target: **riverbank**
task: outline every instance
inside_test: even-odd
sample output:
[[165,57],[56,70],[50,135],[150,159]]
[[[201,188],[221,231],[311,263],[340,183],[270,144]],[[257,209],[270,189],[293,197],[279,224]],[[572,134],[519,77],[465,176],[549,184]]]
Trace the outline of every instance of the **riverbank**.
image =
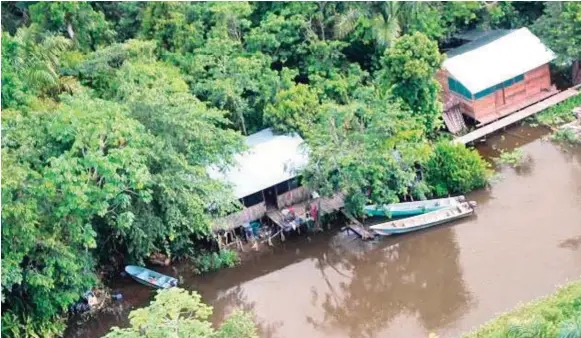
[[[553,294],[523,305],[490,321],[474,331],[464,336],[466,338],[493,337],[506,337],[517,332],[524,332],[533,333],[533,336],[546,337],[578,337],[581,332],[581,279],[561,287]],[[574,331],[577,334],[571,335]]]
[[[552,142],[543,141],[550,131],[544,128],[532,128],[525,125],[513,127],[477,145],[479,153],[489,159],[499,156],[501,150],[510,151],[518,147],[532,159],[519,169],[491,163],[499,177],[490,187],[470,193],[467,197],[479,203],[476,217],[413,234],[369,242],[363,242],[342,232],[330,231],[312,236],[297,236],[252,257],[237,267],[197,276],[190,264],[159,268],[160,272],[180,278],[184,289],[199,291],[205,303],[214,307],[213,324],[218,325],[237,307],[252,312],[259,327],[260,337],[331,337],[362,336],[369,332],[369,336],[403,336],[426,337],[433,331],[440,337],[460,336],[521,302],[537,298],[554,291],[554,286],[581,276],[579,228],[581,197],[581,148],[565,151]],[[133,309],[148,306],[153,294],[151,290],[127,278],[117,278],[110,287],[122,292],[124,297],[112,310],[83,323],[72,323],[65,337],[97,338],[106,334],[111,326],[128,326],[127,314]]]

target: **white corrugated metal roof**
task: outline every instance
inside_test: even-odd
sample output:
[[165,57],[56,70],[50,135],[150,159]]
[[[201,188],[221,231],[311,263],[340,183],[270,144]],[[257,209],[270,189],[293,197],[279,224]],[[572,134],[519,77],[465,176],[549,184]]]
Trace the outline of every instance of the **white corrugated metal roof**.
[[[526,27],[513,31],[483,45],[479,46],[479,40],[458,48],[464,52],[456,53],[452,50],[449,58],[443,62],[443,66],[452,76],[474,94],[534,69],[555,59],[555,54],[549,49],[533,34]],[[468,48],[472,44],[478,47],[472,49]]]
[[209,174],[212,178],[224,180],[233,185],[235,198],[240,198],[244,197],[297,176],[297,170],[305,166],[308,162],[308,155],[301,145],[304,141],[299,135],[274,135],[270,128],[248,136],[246,142],[249,149],[243,153],[236,155],[235,159],[237,166],[229,168],[226,172],[221,172],[213,168],[209,169]]

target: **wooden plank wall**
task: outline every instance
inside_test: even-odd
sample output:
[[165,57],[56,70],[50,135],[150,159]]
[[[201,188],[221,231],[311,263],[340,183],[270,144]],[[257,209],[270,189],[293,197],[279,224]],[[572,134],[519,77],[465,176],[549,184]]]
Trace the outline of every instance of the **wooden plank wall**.
[[549,65],[547,64],[526,73],[525,76],[526,90],[527,96],[535,95],[543,90],[551,87],[551,83]]
[[481,117],[494,112],[496,109],[496,98],[494,94],[491,94],[479,99],[473,101],[472,104],[473,109],[473,113],[476,119],[478,119]]
[[524,81],[519,82],[503,89],[504,98],[503,103],[497,104],[496,94],[492,94],[474,101],[472,103],[472,111],[477,120],[489,114],[494,113],[511,105],[516,104],[551,87],[551,83],[549,65],[547,64],[530,71],[524,74]]
[[213,225],[214,230],[223,229],[229,230],[236,227],[240,226],[245,223],[264,217],[266,213],[266,206],[264,202],[263,202],[247,208],[246,207],[241,210],[237,212],[215,220]]
[[305,201],[309,199],[310,192],[304,187],[299,187],[277,196],[277,204],[279,209]]

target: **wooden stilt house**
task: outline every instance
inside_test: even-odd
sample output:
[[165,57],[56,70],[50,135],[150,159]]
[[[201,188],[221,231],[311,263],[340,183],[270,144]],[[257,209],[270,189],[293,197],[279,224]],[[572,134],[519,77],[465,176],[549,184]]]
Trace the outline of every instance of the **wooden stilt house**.
[[[555,94],[557,90],[551,83],[549,64],[555,57],[554,53],[526,28],[512,30],[491,31],[468,43],[448,52],[442,69],[438,74],[438,79],[443,88],[444,109],[446,114],[453,110],[470,117],[480,125],[487,124]],[[451,118],[444,116],[447,123]]]

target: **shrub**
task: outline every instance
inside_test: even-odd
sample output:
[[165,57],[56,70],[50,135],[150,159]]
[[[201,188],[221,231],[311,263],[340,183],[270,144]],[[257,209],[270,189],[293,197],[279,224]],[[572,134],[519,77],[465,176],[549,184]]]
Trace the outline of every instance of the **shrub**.
[[466,193],[476,188],[484,187],[492,173],[487,162],[474,150],[467,148],[462,144],[455,145],[449,142],[444,141],[436,144],[432,153],[428,161],[424,164],[424,169],[426,180],[431,189],[432,193],[437,196],[443,196],[456,193]]
[[465,338],[492,337],[538,337],[573,338],[581,337],[581,282],[578,281],[561,288],[554,294],[523,306],[511,312],[504,314],[465,336]]
[[196,273],[202,273],[219,270],[219,269],[229,267],[233,267],[238,264],[240,260],[238,254],[234,251],[225,249],[218,252],[208,253],[204,253],[192,259],[193,264],[196,266]]
[[518,148],[511,151],[502,151],[499,157],[494,159],[495,162],[513,167],[514,168],[518,167],[525,163],[529,159],[522,149]]
[[554,132],[551,136],[551,140],[562,143],[575,144],[581,144],[581,136],[571,128],[563,128],[565,129],[560,129]]

